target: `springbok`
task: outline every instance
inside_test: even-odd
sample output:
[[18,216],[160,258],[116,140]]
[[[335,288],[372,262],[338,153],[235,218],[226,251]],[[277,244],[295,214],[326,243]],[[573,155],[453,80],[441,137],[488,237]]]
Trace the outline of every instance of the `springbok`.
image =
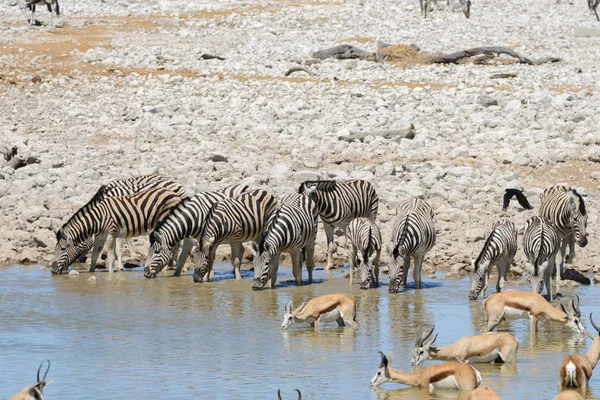
[[478,387],[481,383],[481,374],[476,369],[469,365],[457,362],[448,362],[429,366],[414,372],[404,372],[391,368],[392,353],[389,353],[387,357],[380,350],[381,362],[377,372],[370,382],[371,386],[377,386],[390,381],[416,387],[423,387],[428,388],[430,392],[436,389],[472,390]]
[[[296,389],[294,389],[298,394],[298,400],[301,400],[302,396],[300,390]],[[281,393],[280,395],[280,391],[278,388],[278,400],[282,400]]]
[[[587,389],[588,383],[593,371],[599,360],[600,356],[600,337],[592,335],[586,331],[586,335],[592,339],[592,343],[586,355],[570,355],[564,358],[559,368],[558,375],[558,383],[559,389],[566,388],[580,388],[585,391]],[[590,322],[600,336],[600,329],[594,322],[592,318],[592,314],[590,314]]]
[[414,367],[429,359],[436,360],[454,360],[465,363],[479,363],[500,362],[504,363],[515,362],[519,344],[517,339],[513,336],[507,333],[488,333],[475,336],[466,336],[461,338],[457,341],[450,345],[442,347],[432,346],[437,338],[437,334],[430,338],[434,330],[435,326],[431,325],[429,329],[424,330],[425,325],[420,328],[416,342],[411,363]]
[[555,398],[554,396],[553,400],[584,400],[584,399],[577,391],[573,390],[566,390],[559,393]]
[[50,360],[44,360],[48,362],[48,366],[41,380],[40,377],[40,372],[44,364],[43,360],[39,367],[37,374],[37,381],[35,384],[25,387],[23,390],[12,397],[8,400],[43,400],[43,387],[47,384],[46,380],[45,380],[50,368]]
[[336,321],[339,326],[348,325],[355,329],[357,325],[355,321],[356,313],[356,301],[351,297],[345,294],[328,294],[311,299],[308,303],[304,302],[295,310],[293,310],[293,302],[291,301],[287,304],[282,325],[282,329],[287,329],[292,323],[307,323],[314,327],[315,331],[318,331],[319,322],[331,322]]
[[479,387],[471,392],[469,394],[466,399],[467,400],[500,400],[500,397],[493,392],[493,390],[486,386],[481,386],[483,387]]
[[586,331],[580,321],[579,298],[575,294],[570,300],[568,305],[569,311],[561,304],[561,311],[554,307],[538,293],[511,290],[503,292],[495,293],[484,300],[483,305],[487,319],[486,325],[481,332],[491,332],[504,319],[518,319],[528,316],[531,320],[531,331],[536,333],[538,318],[556,321],[563,323],[578,333],[582,334]]

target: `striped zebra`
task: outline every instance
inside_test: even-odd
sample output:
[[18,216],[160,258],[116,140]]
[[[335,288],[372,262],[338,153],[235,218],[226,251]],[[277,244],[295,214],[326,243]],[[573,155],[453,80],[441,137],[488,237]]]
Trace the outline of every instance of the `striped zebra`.
[[492,266],[496,265],[498,272],[498,279],[496,287],[497,292],[503,291],[510,265],[516,254],[517,250],[517,231],[514,225],[510,220],[502,219],[492,224],[491,230],[485,242],[483,247],[475,260],[471,259],[472,265],[472,269],[470,277],[471,283],[471,287],[469,295],[469,300],[476,300],[481,293],[485,299],[485,293],[487,289]]
[[[181,199],[175,192],[164,188],[153,188],[128,196],[109,197],[97,202],[92,199],[95,205],[91,208],[80,218],[70,221],[69,229],[61,229],[57,234],[59,251],[52,263],[52,270],[54,274],[60,273],[68,268],[68,261],[72,256],[78,244],[85,241],[92,237],[106,243],[108,254],[107,264],[111,273],[116,259],[118,269],[122,269],[122,265],[115,241],[117,237],[132,237],[144,235],[149,231],[177,205]],[[102,196],[103,187],[96,194]],[[75,254],[75,259],[82,255]],[[94,268],[90,268],[90,272],[94,272]]]
[[424,200],[419,197],[402,202],[397,209],[397,216],[393,226],[392,239],[394,246],[390,254],[389,271],[389,284],[388,289],[390,293],[397,293],[401,285],[406,286],[411,256],[414,261],[414,268],[413,275],[417,289],[421,289],[421,271],[424,255],[435,245],[436,237],[434,222],[434,213],[432,207]]
[[[561,261],[559,269],[557,272],[557,282],[561,279],[565,261],[568,263],[572,263],[575,257],[575,242],[581,247],[585,247],[588,242],[586,230],[587,228],[587,213],[585,203],[582,197],[576,190],[564,185],[556,185],[546,188],[541,197],[541,202],[539,215],[548,219],[556,231],[561,242],[560,253],[561,251]],[[567,244],[569,247],[569,254],[565,257]]]
[[369,219],[364,217],[353,219],[349,224],[346,230],[346,236],[350,241],[352,248],[350,256],[351,269],[350,274],[350,285],[352,285],[354,276],[357,271],[360,271],[361,289],[368,289],[372,284],[377,288],[379,281],[379,261],[382,245],[382,240],[380,230],[376,224]]
[[[66,236],[66,232],[71,230],[80,221],[87,218],[90,211],[100,202],[106,198],[131,195],[147,189],[160,187],[174,191],[181,199],[187,196],[184,188],[177,182],[169,178],[159,174],[150,174],[148,175],[140,175],[111,181],[106,186],[101,186],[91,200],[82,207],[61,227],[57,233],[57,243],[55,247],[55,259],[61,253],[60,238]],[[83,255],[87,254],[89,250],[93,248],[90,267],[90,271],[94,270],[96,265],[97,259],[104,245],[104,241],[99,238],[90,237],[86,238],[78,238],[78,241],[69,246],[70,252],[67,256],[66,267],[70,266],[79,257],[75,254]],[[125,239],[128,245],[130,257],[133,257],[133,247],[129,239]]]
[[379,201],[375,189],[371,183],[363,180],[335,181],[305,181],[300,186],[298,192],[312,198],[317,204],[327,238],[327,269],[334,269],[333,254],[337,249],[334,240],[334,229],[337,227],[344,231],[351,220],[355,218],[366,217],[374,221],[377,215]]
[[289,253],[292,259],[293,267],[293,275],[297,286],[302,285],[302,266],[305,259],[308,275],[308,283],[312,284],[312,275],[314,267],[314,248],[318,225],[318,211],[316,203],[308,197],[300,194],[292,194],[282,198],[280,204],[268,220],[265,231],[258,245],[254,241],[247,248],[254,254],[254,264],[255,279],[251,287],[255,290],[262,290],[270,279],[271,288],[275,287],[281,251]]
[[243,242],[258,240],[264,231],[268,219],[274,211],[277,205],[276,199],[265,190],[253,190],[231,198],[224,199],[213,205],[208,215],[200,237],[201,238],[193,253],[195,268],[193,276],[194,282],[202,282],[206,275],[207,281],[211,279],[213,265],[217,248],[221,244],[230,244],[232,254],[231,258],[234,269],[235,279],[241,279],[240,268],[244,252]]
[[172,248],[182,241],[185,241],[178,261],[174,276],[179,276],[194,243],[189,238],[199,239],[207,215],[214,204],[223,199],[236,196],[248,190],[248,185],[235,185],[217,191],[203,192],[183,200],[162,220],[150,234],[150,243],[146,265],[144,271],[144,277],[153,278],[167,266],[171,258]]
[[530,281],[531,281],[532,291],[541,293],[545,283],[549,301],[552,301],[552,292],[551,279],[552,275],[556,269],[556,255],[558,251],[560,242],[556,232],[547,219],[538,216],[534,216],[526,220],[523,239],[523,246],[524,252],[527,258],[526,267],[531,276]]

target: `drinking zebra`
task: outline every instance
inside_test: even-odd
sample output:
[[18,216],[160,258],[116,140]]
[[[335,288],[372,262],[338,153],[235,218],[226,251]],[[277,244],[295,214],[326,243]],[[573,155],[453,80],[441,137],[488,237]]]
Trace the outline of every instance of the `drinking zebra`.
[[[82,254],[75,254],[78,244],[93,236],[98,240],[102,242],[106,241],[108,254],[107,263],[111,273],[116,259],[118,269],[122,269],[122,263],[116,249],[116,237],[134,237],[144,235],[149,231],[177,205],[181,199],[175,192],[164,188],[152,188],[132,195],[105,198],[99,202],[92,198],[93,207],[89,208],[85,214],[81,215],[77,213],[80,217],[70,221],[69,229],[61,229],[57,234],[57,242],[58,251],[52,263],[52,273],[57,274],[68,268],[68,260],[78,258]],[[102,196],[103,187],[96,194]],[[90,272],[94,272],[94,268],[90,268]]]
[[[552,294],[551,279],[552,275],[556,269],[556,262],[555,258],[559,248],[559,239],[557,234],[547,219],[537,216],[533,216],[526,221],[523,239],[523,247],[527,260],[526,267],[530,274],[530,279],[533,292],[541,293],[545,283],[549,301],[552,301]],[[561,270],[556,275],[560,275]]]
[[221,244],[230,244],[232,254],[231,258],[234,270],[235,279],[241,279],[240,268],[244,251],[243,242],[257,241],[263,232],[268,219],[274,211],[277,205],[276,199],[265,190],[253,190],[231,198],[225,199],[213,205],[208,215],[200,237],[201,238],[193,253],[195,265],[195,269],[193,277],[194,282],[202,282],[205,276],[208,282],[211,278],[211,274],[217,247]]
[[390,293],[397,293],[401,285],[406,286],[411,256],[414,261],[414,268],[413,275],[417,290],[421,288],[421,270],[424,256],[435,244],[436,236],[434,222],[434,213],[432,207],[424,200],[419,197],[402,202],[397,209],[397,216],[393,228],[392,235],[393,249],[390,254],[389,271],[389,284],[388,289]]
[[[57,243],[55,247],[55,257],[56,259],[61,251],[61,246],[59,246],[60,237],[67,236],[65,232],[73,229],[73,225],[86,218],[90,210],[94,208],[98,203],[108,197],[123,196],[131,195],[147,189],[161,187],[173,191],[181,198],[187,197],[187,195],[182,185],[172,179],[159,174],[149,174],[147,175],[139,175],[111,181],[106,186],[101,186],[91,200],[82,207],[61,227],[57,233]],[[90,267],[90,271],[95,270],[97,259],[104,245],[104,240],[92,237],[78,238],[77,242],[71,244],[67,257],[65,270],[79,257],[75,254],[84,255],[93,247]],[[128,243],[130,255],[132,257],[133,248],[129,240],[125,239]]]
[[471,287],[469,295],[469,300],[476,300],[481,292],[484,299],[487,288],[492,266],[496,265],[498,272],[498,279],[496,287],[497,292],[503,291],[505,286],[506,278],[511,263],[517,251],[517,231],[514,224],[508,220],[502,219],[492,224],[491,231],[486,240],[477,258],[472,260],[471,283]]
[[189,238],[200,240],[200,235],[207,216],[213,205],[221,200],[241,194],[250,188],[246,185],[235,185],[220,190],[209,192],[203,192],[183,200],[162,220],[150,234],[150,243],[144,276],[148,278],[156,277],[170,261],[172,248],[182,241],[185,242],[178,260],[174,276],[179,276],[194,243]]
[[262,290],[270,279],[271,288],[275,287],[281,252],[288,252],[292,259],[293,267],[292,271],[297,286],[302,284],[302,265],[305,259],[308,275],[308,283],[312,284],[312,275],[314,267],[314,248],[318,225],[318,211],[316,203],[308,197],[300,194],[292,194],[281,199],[281,203],[268,220],[266,229],[258,245],[253,241],[249,247],[254,256],[254,263],[255,279],[251,287],[255,290]]
[[361,289],[368,289],[373,283],[376,288],[378,286],[379,268],[379,261],[381,250],[382,242],[380,230],[376,224],[367,218],[356,218],[349,223],[346,232],[346,237],[350,240],[352,247],[350,258],[351,267],[350,278],[350,285],[352,285],[355,272],[360,271]]
[[[586,207],[583,198],[576,190],[564,185],[556,185],[545,189],[541,197],[541,202],[539,215],[548,219],[556,231],[561,242],[560,253],[561,251],[561,262],[559,272],[560,275],[564,268],[564,262],[572,263],[575,256],[575,242],[581,247],[585,247],[588,242],[586,230],[587,226],[587,216]],[[569,255],[565,257],[567,244],[569,247]],[[557,281],[562,278],[557,274]]]
[[336,246],[333,240],[335,226],[344,231],[351,220],[355,218],[366,217],[374,221],[377,215],[378,207],[378,197],[372,184],[363,180],[351,180],[347,181],[306,181],[301,184],[298,192],[312,198],[317,204],[320,216],[323,222],[327,240],[327,269],[334,269],[333,254],[336,250]]

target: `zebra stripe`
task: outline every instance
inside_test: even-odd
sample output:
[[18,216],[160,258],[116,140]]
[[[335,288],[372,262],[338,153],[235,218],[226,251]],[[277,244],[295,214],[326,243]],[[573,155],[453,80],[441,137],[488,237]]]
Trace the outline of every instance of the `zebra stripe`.
[[[216,191],[204,192],[182,200],[156,227],[149,236],[150,243],[144,275],[148,278],[156,277],[170,261],[172,248],[182,241],[190,237],[198,240],[207,216],[212,206],[219,201],[245,192],[249,189],[247,185],[235,185]],[[191,249],[191,242],[185,242],[174,276],[179,276]]]
[[339,181],[305,181],[300,186],[298,192],[307,195],[317,203],[319,214],[324,224],[324,229],[327,237],[328,253],[327,269],[333,268],[333,254],[336,250],[336,246],[333,240],[334,228],[337,227],[344,231],[351,220],[355,218],[366,217],[375,220],[377,215],[379,201],[374,186],[369,182],[362,180],[350,180],[345,182]]
[[267,226],[257,247],[254,242],[251,249],[254,254],[254,264],[255,279],[251,287],[256,290],[262,290],[270,279],[270,286],[274,289],[277,278],[277,274],[281,252],[287,252],[291,255],[293,264],[293,275],[297,285],[301,285],[301,270],[304,257],[306,258],[308,277],[308,283],[312,285],[312,274],[314,267],[314,248],[318,225],[318,211],[316,203],[308,197],[300,194],[292,194],[282,198],[280,206],[276,209],[267,222]]
[[[539,215],[548,219],[556,231],[561,241],[561,257],[560,272],[564,269],[565,259],[568,263],[572,263],[575,257],[575,242],[581,247],[585,247],[588,242],[586,230],[587,228],[587,213],[585,203],[581,195],[574,189],[568,186],[562,185],[557,185],[546,188],[541,197],[541,202]],[[567,244],[569,247],[569,255],[565,257]],[[561,279],[557,274],[557,280]]]
[[528,219],[525,224],[523,240],[523,247],[527,260],[526,267],[529,271],[532,291],[541,293],[545,283],[549,299],[552,300],[552,296],[551,277],[556,267],[555,260],[559,247],[559,238],[556,232],[545,218],[535,216]]
[[234,197],[225,199],[215,204],[211,209],[206,219],[206,223],[200,236],[201,240],[194,252],[195,269],[193,277],[194,282],[202,282],[205,275],[210,279],[217,247],[221,244],[229,244],[231,247],[235,278],[241,279],[239,268],[242,260],[244,249],[242,242],[256,241],[262,233],[270,216],[276,207],[276,199],[265,190],[253,190]]
[[149,174],[147,175],[139,175],[111,181],[105,187],[104,192],[106,196],[104,197],[121,196],[125,196],[137,193],[144,190],[161,187],[173,191],[182,199],[188,197],[186,192],[182,185],[168,177],[158,174]]
[[435,245],[436,237],[434,222],[434,213],[432,207],[424,200],[420,198],[414,198],[401,203],[398,207],[398,214],[395,221],[392,233],[392,239],[394,246],[389,265],[389,281],[388,292],[397,293],[401,285],[406,286],[407,277],[410,266],[410,258],[414,258],[414,268],[413,275],[417,289],[421,289],[421,271],[424,255]]
[[508,220],[502,219],[492,224],[491,231],[486,240],[477,258],[472,262],[471,285],[469,296],[470,300],[476,300],[481,293],[484,298],[487,288],[492,266],[496,265],[498,272],[498,278],[496,289],[499,292],[504,289],[507,273],[517,251],[517,231],[514,224]]
[[[118,261],[118,268],[122,269],[120,257],[116,253],[115,238],[120,237],[132,237],[144,235],[150,230],[180,202],[180,198],[176,193],[164,188],[153,188],[129,196],[109,197],[99,202],[82,217],[72,221],[68,229],[59,231],[57,235],[59,250],[52,267],[52,273],[60,273],[68,268],[67,260],[68,254],[73,252],[72,247],[91,237],[102,242],[107,241],[108,255],[107,263],[111,272],[116,257]],[[90,268],[91,273],[95,270]]]
[[351,221],[348,226],[346,232],[346,236],[350,241],[352,248],[350,259],[351,264],[350,285],[352,285],[354,276],[356,271],[360,270],[361,289],[368,289],[373,283],[376,288],[378,285],[379,265],[379,261],[382,245],[381,231],[376,224],[367,218],[358,218]]

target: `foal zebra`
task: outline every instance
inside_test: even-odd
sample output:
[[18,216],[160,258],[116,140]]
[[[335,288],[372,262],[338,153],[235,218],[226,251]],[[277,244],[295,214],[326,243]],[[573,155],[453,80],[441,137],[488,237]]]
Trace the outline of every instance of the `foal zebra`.
[[[545,189],[541,197],[541,202],[539,215],[548,219],[556,231],[561,242],[561,261],[559,273],[563,271],[565,262],[572,263],[575,256],[575,241],[581,247],[585,247],[588,242],[586,231],[587,225],[587,213],[584,201],[580,194],[575,189],[562,185],[556,185]],[[569,247],[569,255],[565,257],[567,244]],[[557,280],[560,280],[560,275],[557,275]]]
[[523,239],[523,247],[527,260],[526,267],[530,274],[530,279],[533,292],[541,293],[545,283],[549,301],[552,301],[552,294],[551,277],[556,268],[556,262],[555,258],[559,248],[559,238],[547,219],[537,216],[533,216],[526,221]]
[[469,296],[469,300],[476,300],[481,292],[484,299],[487,288],[492,266],[496,265],[498,272],[498,279],[496,287],[497,292],[504,290],[506,278],[510,265],[517,251],[517,231],[514,224],[508,220],[502,219],[492,224],[492,229],[484,244],[477,258],[472,260],[471,285]]
[[380,230],[376,224],[367,218],[356,218],[349,223],[346,232],[346,237],[350,240],[352,247],[350,258],[351,265],[350,280],[350,285],[352,285],[354,276],[356,271],[360,271],[361,289],[368,289],[373,283],[376,288],[378,286],[379,270],[379,261],[381,250],[382,242]]
[[390,293],[397,293],[401,285],[406,286],[411,256],[414,260],[414,268],[413,275],[417,290],[421,288],[421,271],[424,255],[435,245],[436,237],[434,222],[434,213],[432,207],[424,200],[420,198],[415,198],[404,201],[397,208],[398,214],[394,223],[392,234],[393,248],[390,255],[389,270],[389,284],[388,289]]
[[200,239],[200,235],[207,216],[212,206],[219,201],[245,192],[249,189],[247,185],[235,185],[217,191],[203,192],[183,200],[162,220],[150,234],[150,243],[146,265],[144,271],[144,276],[148,278],[155,278],[171,260],[171,249],[183,240],[184,242],[181,254],[178,260],[174,276],[179,276],[194,243],[188,238]]
[[307,195],[316,202],[324,227],[327,239],[327,269],[334,269],[333,254],[336,250],[336,246],[334,242],[334,228],[337,227],[344,231],[351,220],[355,218],[366,217],[375,220],[377,215],[379,201],[375,189],[371,183],[363,180],[350,180],[345,182],[339,181],[305,181],[300,186],[298,192]]
[[[76,251],[78,244],[92,236],[102,242],[106,241],[108,254],[107,263],[111,273],[116,258],[118,263],[117,268],[122,269],[121,257],[117,254],[115,241],[117,237],[132,237],[144,235],[150,230],[180,202],[180,197],[174,192],[164,188],[152,188],[129,196],[109,197],[98,202],[93,200],[94,206],[88,209],[87,213],[79,218],[70,221],[69,229],[61,229],[57,234],[57,245],[59,249],[52,263],[52,273],[57,274],[68,268],[68,261]],[[97,194],[102,195],[102,187]],[[94,273],[95,266],[89,270]],[[76,259],[82,254],[75,254]]]
[[193,253],[195,265],[193,277],[194,282],[202,282],[206,275],[207,281],[211,279],[211,274],[217,247],[221,244],[230,244],[232,254],[231,258],[234,269],[235,279],[241,279],[240,268],[244,251],[243,242],[258,240],[264,229],[268,219],[274,211],[277,205],[276,199],[265,190],[253,190],[231,198],[225,199],[213,205],[207,217],[201,234],[199,243]]
[[271,289],[275,287],[280,257],[281,252],[288,252],[292,259],[293,267],[292,271],[297,286],[302,284],[302,265],[305,258],[308,275],[308,283],[312,285],[314,264],[314,248],[318,225],[318,211],[316,203],[308,197],[300,194],[292,194],[281,199],[281,203],[269,219],[264,233],[258,245],[253,241],[249,247],[254,256],[254,263],[255,279],[251,287],[255,290],[260,290],[264,288],[270,278]]

